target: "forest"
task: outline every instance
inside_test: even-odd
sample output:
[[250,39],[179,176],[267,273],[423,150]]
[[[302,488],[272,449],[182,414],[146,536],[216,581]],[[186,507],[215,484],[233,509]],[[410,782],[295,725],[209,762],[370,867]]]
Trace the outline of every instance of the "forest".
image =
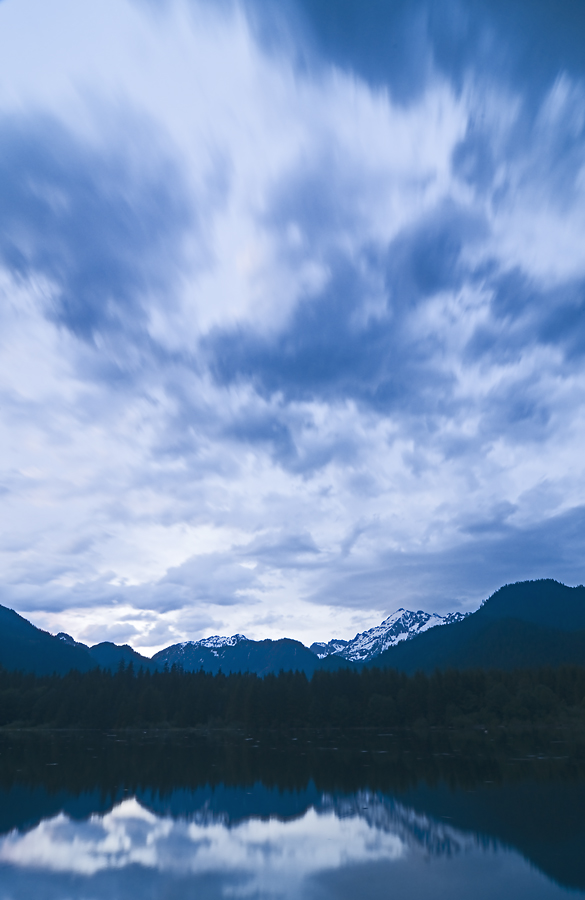
[[262,678],[251,673],[221,674],[183,671],[176,667],[164,672],[135,671],[132,666],[121,665],[115,673],[98,669],[87,672],[72,671],[65,675],[38,676],[0,669],[0,727],[80,727],[99,728],[232,726],[245,727],[395,727],[474,726],[487,728],[513,722],[544,724],[564,723],[585,724],[585,667],[567,666],[504,671],[494,670],[450,670],[409,676],[390,669],[318,671],[310,678],[299,672],[282,672]]

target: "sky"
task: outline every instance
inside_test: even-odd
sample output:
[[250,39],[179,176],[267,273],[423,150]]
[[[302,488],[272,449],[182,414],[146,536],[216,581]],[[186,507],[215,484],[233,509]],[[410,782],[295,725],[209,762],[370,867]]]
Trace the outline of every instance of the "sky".
[[354,636],[400,607],[438,612],[473,609],[503,583],[545,577],[582,584],[585,566],[585,5],[577,0],[114,0],[0,0],[0,601],[49,631],[66,631],[79,640],[127,642],[147,655],[177,641],[238,632],[255,639],[289,636],[304,642]]

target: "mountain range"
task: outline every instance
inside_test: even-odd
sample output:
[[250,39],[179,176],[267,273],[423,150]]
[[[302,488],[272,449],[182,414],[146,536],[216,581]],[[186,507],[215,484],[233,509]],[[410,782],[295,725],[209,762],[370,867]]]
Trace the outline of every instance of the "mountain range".
[[283,670],[300,670],[311,676],[316,669],[336,669],[348,667],[347,661],[337,656],[328,656],[321,660],[308,648],[298,641],[286,638],[275,640],[252,641],[240,634],[227,638],[216,636],[195,642],[186,642],[168,647],[153,656],[152,661],[160,668],[176,665],[187,671],[203,670],[216,674],[220,669],[224,672],[250,671],[262,675]]
[[502,668],[569,663],[585,664],[585,587],[568,587],[550,579],[507,585],[497,591],[474,613],[464,614],[456,612],[445,616],[399,609],[374,628],[357,634],[352,640],[333,639],[328,642],[315,642],[309,648],[292,639],[253,641],[240,634],[227,637],[213,636],[197,641],[184,642],[167,647],[150,658],[143,656],[129,646],[103,642],[89,647],[64,633],[54,636],[37,628],[14,611],[0,605],[0,665],[7,669],[29,671],[38,674],[63,673],[73,669],[84,671],[97,667],[114,670],[122,663],[151,670],[160,670],[175,665],[189,671],[203,669],[208,672],[251,671],[263,676],[281,670],[300,670],[310,676],[318,669],[330,670],[368,666],[391,667],[408,673],[452,667],[457,668],[489,667]]

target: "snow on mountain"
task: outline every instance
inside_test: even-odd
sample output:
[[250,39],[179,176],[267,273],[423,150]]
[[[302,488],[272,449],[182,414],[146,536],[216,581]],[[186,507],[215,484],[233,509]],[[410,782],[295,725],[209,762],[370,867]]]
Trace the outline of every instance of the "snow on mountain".
[[308,648],[320,658],[322,658],[334,654],[343,655],[342,652],[348,646],[350,642],[342,639],[333,639],[327,643],[323,642],[315,642]]
[[210,649],[218,649],[227,646],[234,646],[241,641],[248,640],[243,634],[236,634],[228,637],[215,635],[196,641],[188,641],[178,645],[182,647],[191,646],[199,646],[206,647]]
[[221,663],[226,651],[247,640],[243,634],[236,634],[228,637],[216,635],[210,636],[197,641],[186,641],[172,645],[154,654],[152,660],[159,665],[176,665],[183,668],[187,671],[196,671],[200,668],[207,670],[214,670]]
[[[314,642],[309,649],[320,659],[332,655],[356,662],[366,662],[378,655],[388,648],[402,641],[407,640],[433,627],[458,621],[464,617],[461,613],[452,613],[446,616],[431,614],[421,611],[414,612],[401,608],[386,619],[378,626],[358,634],[350,641],[335,639],[328,642]],[[213,635],[197,641],[185,641],[166,648],[153,656],[153,661],[160,665],[166,664],[170,667],[174,664],[189,670],[212,667],[228,665],[226,651],[248,640],[243,634],[228,636]],[[255,647],[258,642],[251,642]]]
[[320,659],[332,654],[356,662],[365,662],[377,656],[390,647],[402,641],[410,639],[431,628],[459,621],[467,615],[455,612],[444,616],[435,613],[430,614],[420,610],[415,612],[399,608],[378,626],[358,634],[350,641],[334,639],[326,643],[322,642],[313,643],[310,648]]
[[205,648],[217,657],[222,649],[229,647],[233,647],[242,641],[248,640],[243,634],[237,634],[230,636],[223,636],[215,635],[204,638],[197,641],[185,641],[169,647],[155,655],[156,659],[164,654],[168,655],[172,652],[173,661],[178,662],[183,658],[191,658],[195,652],[201,648]]
[[84,649],[88,649],[87,645],[80,642],[75,641],[72,636],[63,632],[59,632],[56,636],[59,640],[66,644],[71,646],[80,647]]

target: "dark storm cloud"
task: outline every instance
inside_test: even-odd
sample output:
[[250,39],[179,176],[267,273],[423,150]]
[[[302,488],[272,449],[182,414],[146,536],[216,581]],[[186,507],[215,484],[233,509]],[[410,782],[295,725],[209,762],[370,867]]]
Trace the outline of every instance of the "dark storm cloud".
[[260,413],[244,409],[232,423],[225,423],[224,430],[225,437],[230,438],[242,443],[263,445],[269,448],[273,457],[278,458],[282,464],[294,465],[298,458],[298,452],[289,424],[276,414],[271,414],[269,410],[264,410]]
[[330,577],[326,588],[317,592],[311,599],[315,602],[352,606],[380,604],[380,599],[386,597],[388,613],[396,607],[396,595],[404,599],[404,605],[414,608],[421,604],[429,611],[443,612],[457,607],[458,603],[476,605],[501,585],[526,578],[554,577],[568,584],[577,584],[583,581],[582,555],[585,549],[585,507],[580,506],[530,525],[515,525],[509,521],[514,512],[512,504],[502,503],[496,506],[488,517],[461,524],[462,541],[437,553],[427,550],[423,552],[383,552],[367,566],[357,564],[351,559],[339,561],[337,577]]
[[585,28],[585,9],[579,0],[562,0],[553,4],[548,0],[388,0],[278,0],[246,0],[245,4],[258,33],[268,47],[280,48],[284,42],[295,40],[299,67],[310,65],[316,56],[345,70],[350,70],[373,86],[388,88],[395,100],[408,103],[416,99],[438,71],[459,87],[470,70],[490,81],[516,85],[533,105],[561,71],[580,78],[585,71],[585,59],[582,51]]
[[427,33],[425,4],[400,0],[388,4],[381,0],[369,0],[359,4],[350,0],[288,0],[284,4],[273,0],[245,0],[252,24],[265,47],[278,51],[294,37],[297,41],[297,64],[301,68],[315,64],[318,57],[345,69],[349,69],[376,86],[390,84],[395,97],[404,101],[412,99],[424,88],[430,57],[430,47]]
[[122,332],[135,335],[144,325],[146,317],[145,302],[152,294],[170,293],[181,261],[181,241],[186,229],[195,222],[178,169],[168,160],[151,158],[148,166],[149,151],[141,145],[140,152],[98,151],[48,117],[5,116],[0,124],[0,259],[13,274],[22,278],[45,277],[56,290],[50,316],[84,340],[94,341],[98,334]]
[[470,339],[465,352],[467,361],[483,359],[494,364],[504,364],[518,360],[526,349],[539,344],[558,347],[563,353],[565,364],[578,363],[585,348],[585,281],[581,279],[569,279],[554,288],[544,289],[534,279],[515,269],[487,279],[485,283],[491,289],[490,320],[477,328]]
[[566,358],[569,362],[581,358],[585,353],[585,281],[579,281],[574,283],[559,296],[555,296],[539,321],[538,338],[544,343],[560,345],[564,348]]
[[301,533],[287,533],[283,530],[276,534],[256,538],[242,550],[242,555],[259,561],[272,567],[283,569],[308,568],[323,565],[318,561],[314,561],[320,552],[311,534],[307,532]]
[[489,392],[484,402],[482,430],[490,438],[500,435],[514,435],[514,440],[519,443],[544,440],[548,435],[552,415],[551,400],[539,382],[532,378],[510,380]]
[[[462,590],[471,595],[478,578],[481,584],[504,584],[522,577],[519,565],[533,578],[544,577],[557,577],[571,584],[577,583],[583,579],[581,560],[585,546],[585,507],[579,506],[552,517],[547,517],[533,524],[515,525],[508,521],[512,511],[507,504],[500,504],[494,511],[493,517],[482,523],[477,521],[470,529],[479,538],[471,544],[466,544],[445,554],[438,567],[439,572],[444,568],[444,575],[454,583],[455,572],[459,572]],[[466,525],[463,530],[469,532],[470,526]]]
[[[249,605],[254,602],[248,592],[252,589],[260,589],[256,571],[239,564],[236,553],[205,553],[188,560],[180,566],[170,568],[164,577],[155,586],[145,588],[155,600],[157,609],[175,609],[192,605],[194,601],[222,606],[231,606],[240,604]],[[134,589],[139,596],[143,589],[139,587]]]
[[[585,152],[585,116],[576,112],[581,88],[559,81],[534,116],[520,114],[504,127],[491,129],[472,113],[464,138],[455,145],[452,155],[453,175],[475,192],[467,206],[448,199],[422,213],[416,223],[405,226],[387,246],[364,239],[363,198],[373,188],[336,154],[324,155],[303,163],[275,188],[261,223],[280,240],[281,255],[291,267],[301,267],[306,258],[316,259],[329,273],[324,288],[301,298],[285,325],[274,335],[255,325],[219,327],[203,342],[211,370],[220,385],[248,382],[266,399],[281,394],[286,401],[337,401],[349,398],[383,414],[435,417],[464,412],[458,382],[448,358],[449,328],[424,329],[414,316],[425,303],[442,292],[482,291],[485,315],[461,350],[465,365],[514,365],[538,346],[561,350],[566,364],[578,365],[585,341],[584,282],[578,278],[556,276],[552,285],[491,249],[493,217],[526,206],[523,215],[529,218],[535,198],[553,221],[574,203]],[[544,438],[551,419],[550,402],[541,383],[544,373],[518,376],[513,374],[485,395],[476,408],[483,418],[479,442],[503,433],[516,434],[521,441]],[[247,441],[270,444],[282,465],[292,468],[300,455],[289,427],[282,419],[271,418],[234,429]],[[377,292],[378,302],[374,312],[367,310],[368,298]],[[295,228],[298,240],[291,245],[285,238]],[[348,235],[355,249],[348,251],[343,242]],[[485,210],[486,197],[492,209],[491,221]]]
[[[213,371],[220,384],[249,379],[264,396],[281,392],[287,400],[337,399],[352,398],[384,412],[399,408],[422,412],[448,401],[449,378],[440,372],[433,359],[441,349],[441,335],[421,336],[408,330],[408,317],[422,301],[445,289],[458,290],[468,273],[460,255],[465,243],[471,244],[486,231],[480,219],[450,204],[439,208],[418,225],[401,233],[386,249],[364,246],[356,260],[338,251],[328,251],[326,258],[331,278],[319,294],[300,301],[286,327],[277,336],[265,337],[250,328],[218,329],[205,342]],[[383,308],[370,315],[363,315],[364,302],[376,281],[384,284]],[[315,207],[297,208],[293,221],[311,235],[315,227]],[[328,219],[333,232],[337,218],[333,209]],[[320,205],[318,218],[324,214]]]

